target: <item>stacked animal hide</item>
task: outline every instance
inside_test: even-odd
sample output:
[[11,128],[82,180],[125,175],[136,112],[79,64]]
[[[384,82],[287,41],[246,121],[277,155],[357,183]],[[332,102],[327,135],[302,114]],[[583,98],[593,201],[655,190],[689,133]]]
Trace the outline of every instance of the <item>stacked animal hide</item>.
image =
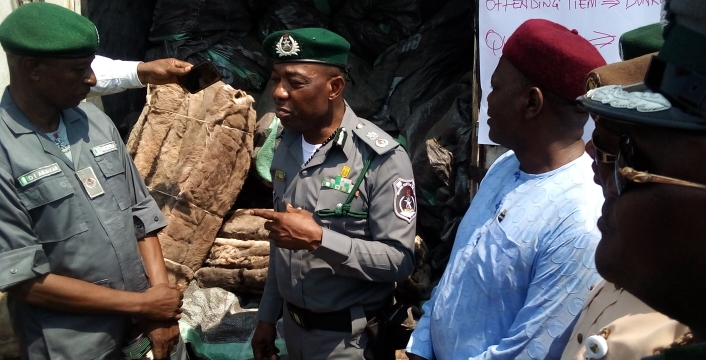
[[270,245],[268,241],[268,233],[264,228],[265,219],[250,215],[247,210],[238,210],[233,215],[223,226],[210,251],[209,257],[206,261],[206,266],[198,270],[195,275],[201,287],[220,287],[230,291],[240,292],[263,293],[269,262]]
[[226,213],[232,206],[241,189],[248,172],[253,148],[253,136],[255,125],[255,114],[252,97],[223,83],[218,83],[197,94],[190,94],[177,85],[154,86],[148,89],[147,103],[129,138],[127,146],[138,170],[169,223],[158,235],[172,280],[181,283],[188,283],[207,257]]

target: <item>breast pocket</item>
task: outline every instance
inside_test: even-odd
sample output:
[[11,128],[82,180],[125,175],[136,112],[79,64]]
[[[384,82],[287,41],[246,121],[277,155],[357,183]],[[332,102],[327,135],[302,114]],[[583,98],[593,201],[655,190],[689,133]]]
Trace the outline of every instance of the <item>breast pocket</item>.
[[[350,210],[361,216],[343,215],[319,216],[322,225],[332,230],[339,232],[345,232],[346,235],[364,237],[370,233],[368,226],[368,216],[362,217],[364,213],[367,213],[368,209],[364,196],[359,195],[353,198],[350,204]],[[338,190],[322,187],[318,197],[315,209],[317,213],[322,210],[326,213],[330,213],[338,208],[342,208],[346,201],[348,194]]]
[[114,196],[120,210],[125,210],[131,207],[130,197],[124,166],[122,160],[118,155],[118,151],[114,151],[95,158],[96,161],[101,171],[106,179],[107,184]]
[[65,175],[59,174],[25,188],[18,189],[20,199],[32,217],[33,229],[37,235],[40,243],[45,243],[61,241],[88,230],[79,207],[74,201],[74,190]]

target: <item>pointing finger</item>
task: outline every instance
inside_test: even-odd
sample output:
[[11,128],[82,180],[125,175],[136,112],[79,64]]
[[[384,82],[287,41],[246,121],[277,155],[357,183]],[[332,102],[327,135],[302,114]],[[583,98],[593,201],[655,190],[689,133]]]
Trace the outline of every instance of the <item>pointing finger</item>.
[[268,220],[275,220],[276,218],[276,212],[275,212],[271,210],[253,209],[251,210],[250,211],[250,215],[257,216],[261,217]]

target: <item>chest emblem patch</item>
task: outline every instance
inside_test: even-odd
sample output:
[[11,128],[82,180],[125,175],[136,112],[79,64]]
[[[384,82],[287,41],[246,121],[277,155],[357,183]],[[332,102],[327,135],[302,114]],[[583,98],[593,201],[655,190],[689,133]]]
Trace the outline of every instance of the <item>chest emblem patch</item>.
[[83,169],[76,172],[76,175],[80,181],[84,188],[89,198],[93,199],[105,193],[102,186],[98,180],[92,168],[88,167]]
[[414,180],[408,180],[399,178],[393,182],[393,186],[395,193],[394,200],[395,202],[393,206],[395,215],[399,218],[408,222],[409,223],[416,217],[417,209],[415,186]]

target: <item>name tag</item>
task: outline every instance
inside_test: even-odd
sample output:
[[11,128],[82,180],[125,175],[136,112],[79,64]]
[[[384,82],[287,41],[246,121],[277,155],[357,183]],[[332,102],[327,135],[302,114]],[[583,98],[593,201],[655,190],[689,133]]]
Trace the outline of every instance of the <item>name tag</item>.
[[57,163],[53,163],[53,164],[36,169],[17,178],[17,180],[21,186],[25,186],[41,179],[57,173],[61,173],[61,169]]
[[115,142],[111,140],[111,142],[99,145],[92,148],[91,151],[95,157],[117,150],[117,146]]
[[76,172],[76,175],[80,181],[84,188],[88,196],[92,199],[105,193],[91,166],[83,169]]

